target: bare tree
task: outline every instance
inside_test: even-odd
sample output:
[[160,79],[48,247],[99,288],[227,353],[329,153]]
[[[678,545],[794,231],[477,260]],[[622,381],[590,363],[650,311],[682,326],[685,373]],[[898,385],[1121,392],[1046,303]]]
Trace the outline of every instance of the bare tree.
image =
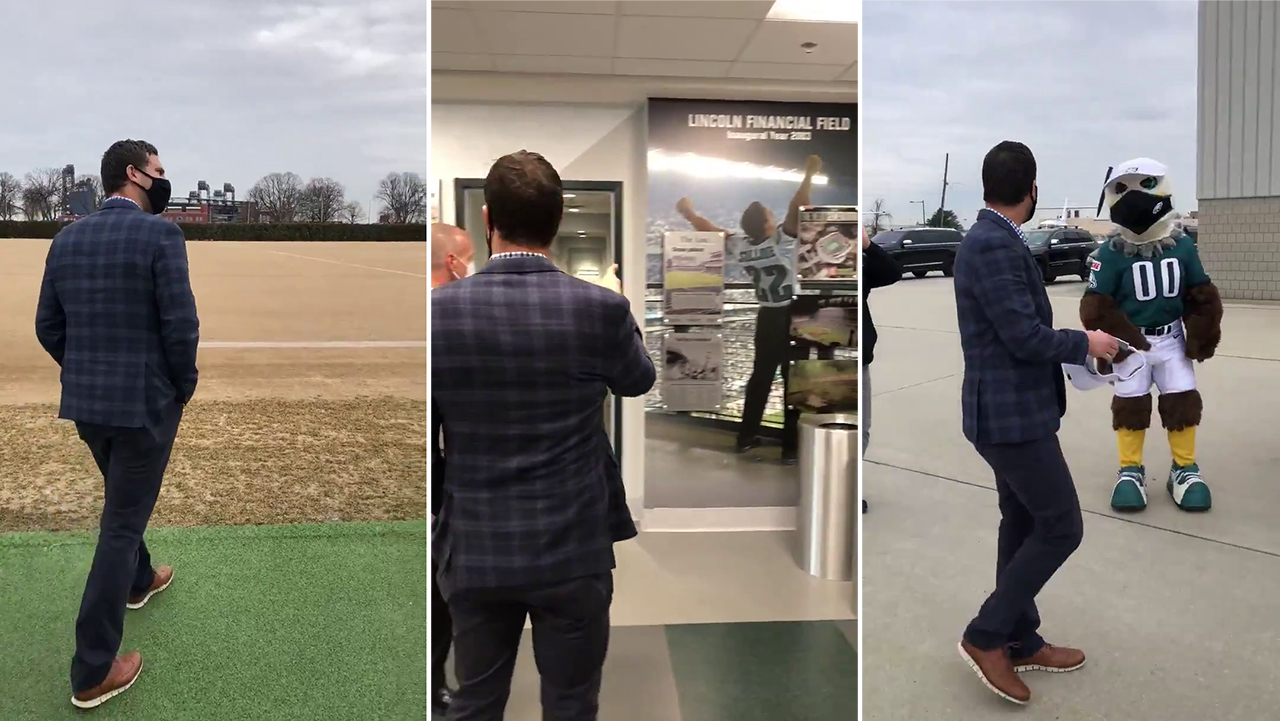
[[104,190],[100,178],[96,175],[89,174],[79,176],[76,182],[76,190],[89,190],[92,194],[92,198],[91,209],[97,210],[105,198]]
[[22,183],[18,178],[7,172],[0,172],[0,220],[10,221],[22,208]]
[[310,179],[302,190],[299,201],[300,221],[312,223],[325,223],[337,221],[343,214],[345,203],[345,189],[338,181],[325,177]]
[[350,201],[345,204],[342,210],[341,217],[341,221],[351,224],[357,224],[361,222],[364,217],[364,212],[362,207],[358,201]]
[[418,173],[408,172],[404,173],[391,173],[381,181],[376,197],[386,205],[386,214],[392,223],[402,224],[407,223],[425,223],[427,212],[427,185]]
[[56,168],[42,168],[27,173],[23,182],[22,203],[24,216],[29,220],[53,220],[60,209],[59,201],[62,195],[61,182],[61,170]]
[[872,222],[868,233],[869,237],[873,237],[883,230],[881,223],[881,218],[892,218],[892,214],[885,209],[885,199],[879,198],[874,201],[869,213],[872,217]]
[[256,204],[265,222],[287,223],[296,222],[299,214],[303,187],[302,179],[294,172],[269,174],[258,180],[250,190],[247,199]]

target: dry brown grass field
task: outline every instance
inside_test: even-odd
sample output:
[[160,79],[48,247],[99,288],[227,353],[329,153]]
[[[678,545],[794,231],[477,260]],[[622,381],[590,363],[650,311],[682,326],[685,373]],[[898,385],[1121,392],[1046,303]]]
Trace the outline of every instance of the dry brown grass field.
[[[152,524],[173,526],[413,519],[425,517],[427,244],[190,242],[188,246],[193,286],[201,320],[200,385],[181,428]],[[58,369],[34,338],[34,313],[48,240],[0,240],[0,509],[0,531],[94,528],[101,507],[101,477],[70,422],[57,420]]]

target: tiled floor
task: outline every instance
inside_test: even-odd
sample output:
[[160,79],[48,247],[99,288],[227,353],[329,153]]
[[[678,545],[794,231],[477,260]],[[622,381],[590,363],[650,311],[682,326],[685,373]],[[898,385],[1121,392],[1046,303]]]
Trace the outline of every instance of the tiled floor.
[[[857,715],[857,624],[852,618],[852,584],[821,581],[808,576],[793,562],[789,533],[646,533],[635,541],[619,545],[611,645],[605,669],[599,718],[603,721],[844,721]],[[538,721],[542,719],[529,633],[525,634],[506,715],[507,721]]]

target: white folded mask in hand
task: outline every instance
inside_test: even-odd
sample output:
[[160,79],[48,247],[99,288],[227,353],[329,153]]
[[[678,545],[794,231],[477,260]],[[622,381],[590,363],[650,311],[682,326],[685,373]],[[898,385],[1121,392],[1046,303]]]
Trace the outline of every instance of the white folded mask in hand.
[[1131,351],[1131,355],[1127,356],[1123,361],[1116,363],[1106,363],[1102,370],[1098,366],[1099,360],[1087,358],[1085,365],[1061,364],[1067,378],[1075,388],[1084,392],[1131,379],[1146,366],[1147,361],[1143,353],[1122,342],[1121,350]]

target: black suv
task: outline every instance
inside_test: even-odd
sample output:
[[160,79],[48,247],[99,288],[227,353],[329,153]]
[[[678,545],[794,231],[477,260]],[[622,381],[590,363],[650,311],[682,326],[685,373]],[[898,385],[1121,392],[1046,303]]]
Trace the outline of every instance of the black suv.
[[1075,228],[1050,228],[1024,231],[1027,244],[1041,269],[1042,277],[1045,283],[1050,283],[1060,276],[1075,275],[1083,280],[1087,280],[1089,273],[1088,258],[1099,246],[1094,237],[1086,231]]
[[930,271],[939,270],[947,277],[952,277],[956,253],[963,238],[962,232],[949,228],[913,228],[880,232],[871,240],[886,251],[906,270],[918,278],[926,276]]

